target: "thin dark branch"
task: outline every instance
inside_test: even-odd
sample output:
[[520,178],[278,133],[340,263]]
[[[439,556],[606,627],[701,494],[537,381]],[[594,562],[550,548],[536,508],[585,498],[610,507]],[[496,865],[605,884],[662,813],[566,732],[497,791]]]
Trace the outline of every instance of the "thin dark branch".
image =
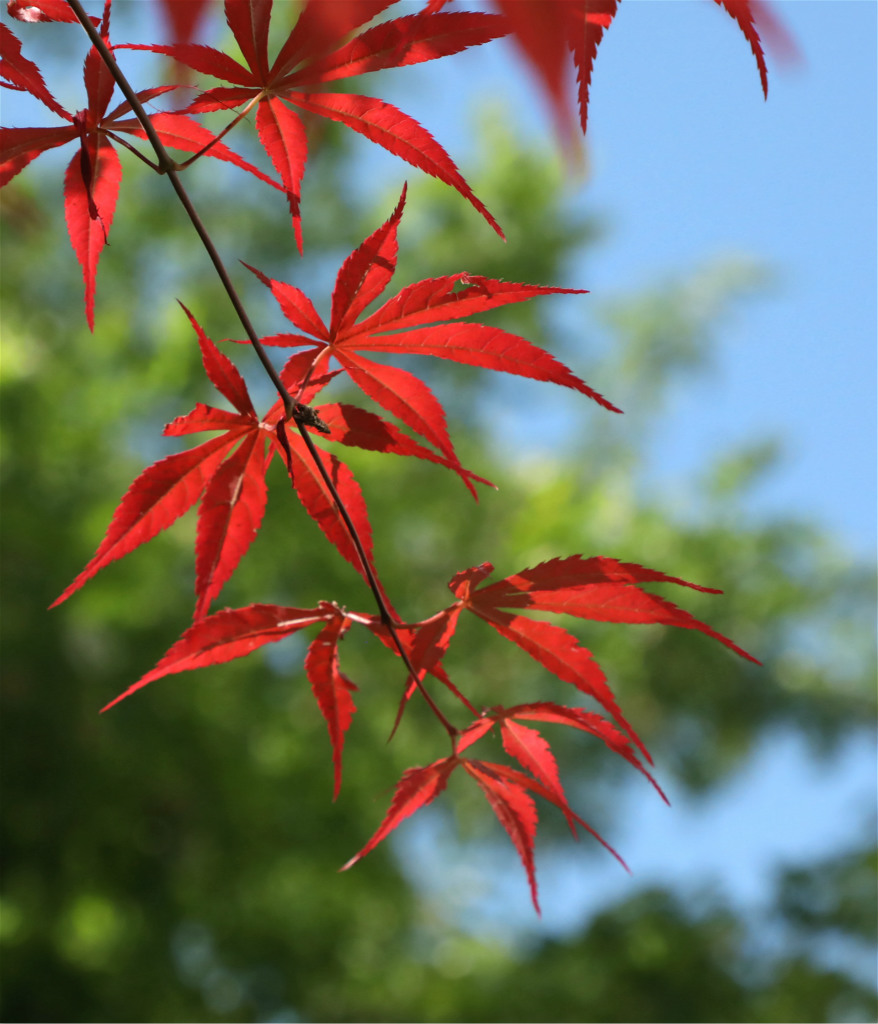
[[410,675],[434,713],[453,738],[458,731],[452,726],[438,707],[422,683],[398,635],[395,624],[386,603],[376,575],[363,547],[361,540],[346,508],[338,493],[333,481],[321,459],[318,451],[306,428],[302,424],[297,422],[297,426],[304,442],[316,464],[321,475],[344,521],[356,549],[378,608],[380,617],[388,631]]
[[[324,433],[329,433],[329,428],[310,407],[296,400],[291,396],[265,351],[217,250],[177,173],[179,166],[169,155],[132,87],[116,62],[112,53],[87,15],[79,0],[67,0],[69,4],[111,73],[145,132],[158,160],[157,172],[167,175],[214,266],[254,349],[283,401],[286,419],[293,420],[344,522],[361,562],[381,618],[410,675],[435,715],[452,738],[458,731],[446,718],[422,683],[400,639],[374,570],[367,556],[357,530],[306,427],[311,426]],[[280,423],[279,436],[286,445],[285,433]]]
[[[330,493],[355,547],[379,611],[379,615],[391,638],[411,677],[435,715],[452,738],[459,732],[448,720],[438,707],[421,681],[399,637],[396,626],[388,608],[374,569],[365,551],[361,539],[335,486],[306,427],[297,421],[297,426],[303,441],[316,465],[326,486]],[[286,452],[288,467],[291,472],[291,456],[282,420],[278,425],[278,437]]]

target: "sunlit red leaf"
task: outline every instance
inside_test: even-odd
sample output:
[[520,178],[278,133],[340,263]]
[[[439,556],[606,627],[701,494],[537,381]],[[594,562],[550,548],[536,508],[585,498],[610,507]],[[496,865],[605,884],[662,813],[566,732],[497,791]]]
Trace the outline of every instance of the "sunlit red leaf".
[[435,59],[488,41],[506,32],[505,20],[490,14],[469,12],[431,15],[417,14],[386,22],[348,41],[343,38],[389,5],[385,2],[352,4],[345,2],[308,4],[269,68],[268,48],[271,0],[226,0],[226,17],[248,67],[243,66],[214,48],[189,44],[133,47],[167,55],[193,69],[231,83],[205,91],[187,107],[189,113],[233,108],[255,100],[259,102],[258,124],[262,140],[287,189],[298,239],[299,235],[299,186],[304,170],[307,148],[297,117],[283,106],[288,104],[344,124],[421,169],[452,186],[477,209],[500,235],[500,228],[460,174],[449,155],[417,121],[378,98],[321,91],[325,83],[374,70]]
[[426,767],[412,768],[405,771],[398,784],[390,807],[381,825],[365,846],[339,870],[347,870],[366,855],[405,819],[434,800],[444,789],[450,774],[459,762],[456,758],[452,757],[437,761]]
[[[66,0],[8,0],[7,11],[10,16],[20,21],[33,23],[40,22],[79,22]],[[90,18],[95,25],[99,24],[99,18]]]
[[347,257],[338,273],[332,298],[331,331],[334,336],[352,325],[369,304],[383,292],[396,270],[398,250],[397,229],[403,212],[408,185],[404,185],[399,201],[390,218]]
[[[72,121],[72,116],[61,106],[48,89],[37,65],[22,55],[20,41],[7,26],[0,24],[0,75],[14,88],[27,91],[55,113],[68,121]],[[18,6],[15,11],[9,10],[13,17],[18,17],[25,9],[42,14],[42,8]],[[72,14],[71,10],[64,0],[57,0],[66,12]],[[20,20],[36,20],[32,18],[20,18]]]
[[535,702],[508,708],[492,708],[491,714],[506,724],[512,720],[527,720],[566,725],[591,734],[602,740],[607,747],[624,758],[646,777],[667,804],[667,798],[652,776],[644,767],[632,749],[630,741],[609,722],[600,715],[577,707],[569,707],[551,702]]
[[271,0],[225,0],[225,12],[226,20],[236,40],[249,67],[263,82],[268,79],[268,36],[272,6]]
[[0,128],[0,183],[0,187],[6,184],[34,159],[44,152],[65,144],[77,136],[76,130],[71,127],[56,127],[54,128]]
[[584,135],[587,130],[589,93],[595,57],[605,30],[609,28],[616,14],[618,6],[617,0],[598,0],[589,4],[585,9],[584,24],[578,26],[571,47],[577,74],[580,125]]
[[[294,487],[307,512],[343,557],[366,579],[366,573],[343,519],[324,480],[301,442],[293,432],[288,434],[291,465],[287,467]],[[356,528],[368,558],[372,561],[372,535],[365,502],[361,490],[349,468],[332,454],[322,453],[324,464]],[[278,450],[284,454],[279,441]]]
[[447,458],[456,461],[453,445],[448,434],[444,410],[428,386],[408,371],[368,360],[351,351],[337,352],[339,360],[355,384],[368,396],[445,454]]
[[488,561],[478,566],[459,571],[450,580],[448,586],[459,599],[466,601],[469,597],[473,587],[489,576],[494,570],[494,566]]
[[[243,263],[264,285],[270,289],[286,317],[300,330],[304,331],[309,337],[303,339],[303,344],[313,344],[313,337],[325,341],[329,336],[329,331],[308,297],[296,286],[271,279],[249,264]],[[268,339],[263,339],[263,343],[267,343]]]
[[[88,99],[88,108],[89,116],[93,124],[103,120],[116,87],[115,79],[95,46],[90,48],[85,60],[83,77]],[[104,19],[100,27],[100,33],[105,42],[108,42],[109,14],[110,6],[107,2],[104,11]]]
[[303,609],[271,605],[256,604],[240,609],[225,609],[193,624],[167,652],[154,668],[101,710],[105,711],[148,684],[167,675],[223,663],[245,656],[265,644],[278,641],[312,624],[329,619],[335,613],[331,606]]
[[199,510],[196,544],[196,576],[195,591],[198,596],[194,614],[195,619],[202,618],[255,539],[261,524],[267,499],[267,489],[265,481],[265,434],[258,430],[249,433],[235,453],[228,458],[216,472],[207,486]]
[[467,323],[427,327],[390,334],[380,334],[358,339],[354,342],[360,350],[428,355],[455,361],[460,363],[552,383],[578,391],[609,410],[618,413],[619,409],[574,374],[550,354],[518,336],[500,329],[480,324]]
[[745,659],[758,663],[754,658],[731,641],[688,613],[663,598],[641,589],[637,584],[643,582],[671,583],[707,593],[721,593],[632,563],[622,563],[614,559],[571,557],[564,559],[553,559],[477,591],[472,600],[481,607],[511,607],[563,613],[597,621],[628,623],[653,623],[697,630],[714,638]]
[[118,155],[108,142],[89,136],[83,143],[81,151],[68,165],[64,188],[66,221],[72,245],[83,270],[86,314],[89,327],[94,330],[94,301],[97,266],[113,220],[122,174],[122,168]]
[[512,841],[526,870],[533,903],[537,913],[541,913],[538,900],[534,860],[534,843],[538,820],[534,802],[523,788],[497,771],[498,766],[484,762],[465,759],[463,763],[465,769],[476,781],[482,789],[497,817]]
[[[330,54],[310,63],[301,71],[290,76],[290,84],[295,85],[298,80],[309,82],[317,80],[326,82],[394,67],[410,65],[453,54],[504,35],[508,31],[503,20],[489,13],[469,11],[447,12],[431,15],[422,11],[374,26]],[[328,6],[319,0],[317,5]]]
[[181,303],[183,309],[197,334],[202,355],[202,359],[206,374],[211,382],[217,389],[243,416],[251,418],[255,423],[257,419],[246,385],[240,373],[228,357],[224,355],[208,337],[187,308]]
[[[508,606],[518,601],[517,595],[536,592],[547,593],[599,583],[637,584],[646,582],[661,583],[672,583],[705,593],[720,594],[721,590],[705,587],[637,564],[603,556],[585,558],[579,554],[562,558],[554,558],[510,576],[481,590],[484,596]],[[520,603],[529,604],[531,599],[522,599]]]
[[415,457],[441,465],[456,471],[477,501],[478,496],[473,484],[478,483],[495,488],[491,482],[460,466],[458,462],[440,456],[419,444],[388,421],[367,410],[352,405],[332,403],[320,405],[320,416],[330,428],[329,439],[347,445],[375,451]]
[[495,718],[482,715],[470,724],[470,725],[458,734],[455,744],[455,753],[460,754],[471,746],[492,730],[496,722]]
[[614,848],[605,841],[596,830],[571,810],[566,801],[540,782],[509,766],[461,758],[462,764],[481,786],[499,819],[515,845],[527,873],[534,905],[539,914],[533,851],[537,822],[536,810],[527,793],[535,793],[561,809],[570,824],[579,824],[611,853],[627,872],[627,865]]
[[634,729],[623,715],[607,683],[606,676],[589,651],[580,645],[576,638],[562,628],[553,624],[510,614],[498,609],[470,604],[471,609],[488,622],[503,636],[516,644],[558,678],[572,685],[598,702],[619,724],[628,734],[646,759],[651,763],[650,755]]
[[208,406],[198,402],[195,408],[192,412],[176,418],[164,427],[163,434],[167,436],[181,436],[193,433],[212,430],[231,430],[244,428],[242,421],[241,414]]
[[116,511],[103,541],[86,567],[50,607],[60,604],[105,566],[129,553],[168,527],[197,501],[214,471],[240,436],[225,434],[187,451],[169,456],[148,467],[132,484]]
[[407,287],[358,324],[356,318],[381,294],[396,268],[397,232],[405,201],[405,189],[390,218],[345,260],[337,277],[333,295],[331,325],[328,330],[302,291],[250,268],[274,294],[286,316],[302,334],[277,334],[262,339],[265,344],[307,347],[314,366],[333,356],[363,392],[437,449],[459,474],[461,470],[448,434],[443,409],[428,387],[411,373],[364,358],[363,352],[428,355],[554,383],[579,391],[613,411],[620,411],[548,353],[522,338],[499,329],[472,323],[448,324],[454,320],[546,294],[572,293],[576,290],[505,282],[464,274],[426,280]]
[[588,294],[585,290],[507,282],[465,272],[446,276],[419,281],[405,287],[347,334],[351,337],[359,333],[379,335],[383,331],[404,329],[458,319],[542,296],[557,294]]
[[338,645],[352,623],[343,615],[339,614],[326,624],[309,647],[305,660],[305,669],[321,712],[327,724],[333,751],[334,777],[333,800],[339,795],[342,779],[342,757],[344,738],[356,709],[351,694],[357,688],[339,668]]
[[282,180],[286,193],[292,217],[298,249],[302,253],[302,234],[300,208],[301,181],[304,172],[307,153],[307,140],[304,127],[299,116],[276,97],[269,97],[258,105],[256,123],[260,140]]
[[[171,57],[195,71],[232,83],[240,88],[232,90],[210,89],[186,108],[190,112],[201,112],[205,110],[230,109],[235,103],[250,99],[253,95],[250,88],[257,84],[257,79],[251,71],[223,51],[205,45],[188,43],[173,45],[122,44],[118,49],[143,50]],[[203,97],[216,97],[216,103],[206,107],[202,101]]]
[[505,637],[518,645],[557,677],[573,685],[596,700],[618,722],[650,764],[651,758],[634,730],[623,716],[602,672],[589,651],[563,628],[517,614],[522,609],[563,613],[597,621],[670,625],[703,631],[750,661],[756,660],[724,636],[666,600],[639,588],[638,583],[671,583],[710,593],[717,592],[633,563],[620,562],[614,559],[573,557],[553,559],[489,585],[478,586],[494,568],[488,563],[456,574],[448,584],[460,601]]
[[560,777],[557,764],[548,743],[537,730],[523,725],[509,717],[504,716],[501,721],[502,727],[501,731],[504,750],[544,785],[566,803],[566,799]]
[[756,23],[757,13],[761,5],[760,0],[715,0],[736,22],[750,45],[758,67],[763,93],[767,99],[768,89],[768,73],[764,53]]
[[285,97],[302,109],[344,124],[411,164],[455,188],[482,215],[501,238],[505,239],[504,233],[488,210],[472,191],[449,156],[429,132],[415,120],[385,101],[366,96],[336,93],[310,93],[290,92]]
[[298,65],[310,59],[320,58],[330,51],[353,32],[365,25],[392,4],[395,0],[307,0],[296,24],[279,52],[271,71],[276,76],[288,75]]

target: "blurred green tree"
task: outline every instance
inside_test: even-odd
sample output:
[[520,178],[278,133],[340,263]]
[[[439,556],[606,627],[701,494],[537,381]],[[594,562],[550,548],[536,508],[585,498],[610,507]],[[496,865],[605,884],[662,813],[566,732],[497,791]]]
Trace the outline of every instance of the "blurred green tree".
[[[2,482],[3,630],[3,1019],[24,1021],[309,1020],[317,1021],[860,1020],[875,1016],[875,995],[863,980],[823,964],[816,941],[829,934],[874,944],[875,853],[854,850],[829,865],[797,865],[779,881],[771,922],[793,936],[780,953],[761,955],[754,922],[712,896],[695,907],[671,890],[636,891],[566,940],[524,944],[474,930],[466,923],[467,900],[440,910],[387,847],[344,876],[335,871],[370,835],[386,805],[385,793],[406,766],[441,756],[421,708],[414,704],[392,744],[385,745],[403,680],[397,662],[368,638],[348,638],[344,668],[361,686],[342,796],[332,805],[329,743],[301,669],[303,647],[292,640],[244,661],[162,681],[100,719],[95,711],[156,661],[191,613],[191,517],[113,567],[52,614],[44,610],[89,558],[122,491],[145,463],[175,448],[160,436],[160,425],[209,395],[190,327],[169,295],[182,297],[214,338],[236,333],[211,272],[161,181],[145,174],[120,208],[100,274],[98,328],[92,336],[80,321],[80,275],[38,170],[3,192]],[[644,449],[670,386],[708,361],[717,316],[760,284],[759,268],[724,263],[605,308],[585,332],[553,323],[550,302],[531,303],[515,328],[570,360],[579,373],[636,413],[621,423],[533,384],[500,383],[454,365],[432,367],[463,461],[501,485],[474,509],[457,481],[435,467],[361,453],[346,454],[367,494],[383,578],[398,607],[416,616],[439,607],[452,571],[490,558],[504,573],[563,552],[608,553],[727,589],[721,600],[694,595],[686,606],[761,656],[763,670],[732,660],[722,648],[657,628],[583,630],[666,777],[708,797],[781,725],[813,740],[815,755],[851,740],[874,718],[868,624],[872,580],[815,528],[795,520],[755,521],[742,513],[749,486],[773,464],[771,445],[720,453],[707,478],[691,481],[684,514],[641,487]],[[401,234],[403,272],[410,280],[465,269],[513,280],[563,284],[571,262],[598,241],[597,221],[572,217],[560,197],[560,169],[496,130],[487,133],[482,190],[502,223],[529,219],[503,252],[444,189],[422,180]],[[290,499],[280,479],[261,534],[222,597],[232,607],[258,600],[306,605],[325,597],[368,608],[366,591]],[[391,203],[363,208],[343,185],[346,141],[330,128],[311,158],[307,274],[327,292],[340,255],[387,215]],[[191,176],[221,217],[219,243],[276,276],[298,273],[286,227],[229,173],[199,166]],[[485,703],[548,696],[555,684],[473,622],[448,660],[453,679]],[[621,773],[613,759],[584,742],[559,738],[559,752],[585,816],[612,834]],[[472,795],[452,786],[446,804],[469,851],[491,863],[498,837]],[[277,316],[264,292],[240,274],[257,321]],[[566,849],[561,823],[548,820],[540,851]],[[566,314],[583,323],[594,299],[575,297]],[[805,629],[820,637],[821,658],[796,642]],[[236,352],[244,373],[253,381],[256,360]]]

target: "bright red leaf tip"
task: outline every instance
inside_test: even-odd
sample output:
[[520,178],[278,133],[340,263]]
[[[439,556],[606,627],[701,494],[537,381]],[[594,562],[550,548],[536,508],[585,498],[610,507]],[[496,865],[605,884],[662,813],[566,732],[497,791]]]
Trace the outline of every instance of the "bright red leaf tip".
[[[182,306],[197,334],[206,375],[237,411],[221,410],[199,403],[192,412],[173,421],[165,429],[165,435],[174,436],[219,429],[224,434],[186,452],[167,457],[148,467],[133,483],[114,514],[108,532],[91,561],[51,607],[63,602],[105,565],[129,553],[172,524],[203,496],[199,510],[196,543],[195,619],[203,617],[256,537],[267,501],[265,475],[272,456],[283,455],[296,492],[306,511],[344,558],[367,579],[365,570],[328,486],[298,432],[290,432],[285,452],[274,431],[283,414],[279,400],[261,422],[253,407],[244,380],[227,356],[220,352],[188,310]],[[372,557],[371,529],[363,495],[349,468],[331,453],[323,456],[332,480],[349,513],[370,561]],[[418,456],[420,447],[406,438],[398,440],[391,434],[383,444],[355,429],[337,432],[335,439],[347,444]],[[296,391],[304,366],[300,366],[294,383],[290,376],[302,360],[295,356],[281,374]],[[307,402],[327,380],[313,374],[302,393]],[[474,480],[481,480],[454,462],[453,467],[472,489]],[[450,463],[431,453],[433,461]],[[265,457],[265,442],[270,442],[269,455]]]
[[406,818],[431,802],[445,789],[449,776],[459,762],[457,758],[452,757],[437,761],[426,767],[417,767],[406,770],[398,783],[389,809],[381,825],[364,847],[341,867],[340,871],[348,870],[373,849],[394,829]]
[[[78,19],[70,7],[66,0],[8,0],[7,11],[11,17],[24,22],[59,22],[78,23]],[[100,24],[100,19],[92,17],[92,21],[96,26]]]
[[557,769],[548,744],[536,730],[524,730],[518,721],[532,721],[569,726],[597,737],[611,750],[624,758],[648,780],[665,803],[669,802],[664,792],[633,751],[629,739],[600,715],[578,708],[542,701],[508,708],[494,707],[489,711],[487,721],[501,723],[505,749],[548,788],[563,796]]
[[305,660],[305,669],[321,712],[327,724],[333,750],[334,782],[333,801],[338,797],[342,779],[342,753],[345,735],[356,709],[351,694],[357,687],[339,668],[338,645],[352,623],[339,611],[336,616],[327,623],[309,647]]

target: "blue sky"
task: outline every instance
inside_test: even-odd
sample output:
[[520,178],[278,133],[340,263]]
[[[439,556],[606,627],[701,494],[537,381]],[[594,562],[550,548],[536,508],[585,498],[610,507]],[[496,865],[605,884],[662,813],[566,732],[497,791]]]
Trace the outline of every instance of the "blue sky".
[[[591,92],[587,181],[570,185],[570,203],[597,212],[610,225],[606,237],[575,281],[598,301],[654,284],[672,272],[686,273],[715,258],[743,255],[771,267],[776,280],[769,295],[753,301],[722,330],[715,372],[678,396],[653,445],[658,476],[685,475],[737,441],[774,436],[782,442],[785,459],[754,498],[754,510],[791,510],[825,524],[859,555],[874,551],[876,483],[876,53],[876,4],[867,0],[786,1],[773,5],[802,54],[795,64],[769,58],[769,100],[764,102],[753,55],[735,24],[718,6],[699,0],[626,0],[598,52]],[[453,76],[439,64],[407,69],[381,93],[430,128],[478,188],[467,159],[473,148],[467,112],[481,100],[503,98],[519,128],[549,148],[557,146],[545,106],[508,42],[453,57]]]

